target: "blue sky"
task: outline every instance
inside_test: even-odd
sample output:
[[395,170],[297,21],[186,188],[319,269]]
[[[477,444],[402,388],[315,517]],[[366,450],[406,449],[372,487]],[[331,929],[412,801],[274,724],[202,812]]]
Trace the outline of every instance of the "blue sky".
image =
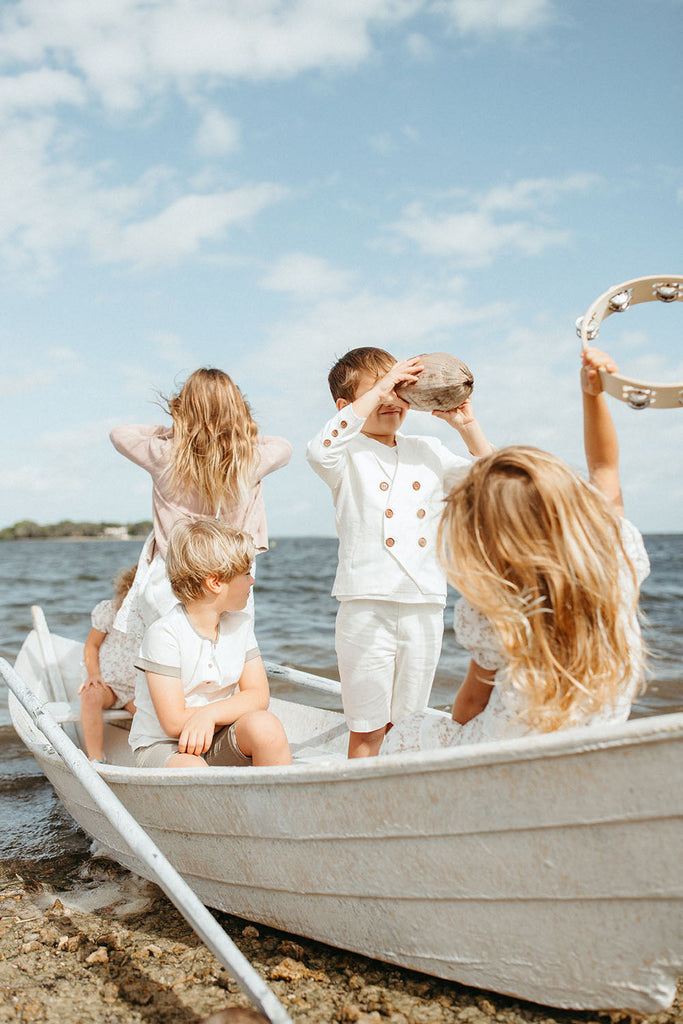
[[[474,408],[494,443],[535,443],[583,468],[574,320],[609,286],[641,275],[682,273],[683,156],[680,132],[682,0],[556,0],[20,0],[0,3],[0,405],[2,420],[0,527],[25,518],[49,523],[63,518],[130,521],[150,516],[150,479],[111,448],[107,431],[120,422],[160,422],[154,391],[168,393],[198,365],[220,365],[240,384],[264,433],[284,434],[296,447],[291,464],[265,483],[271,536],[334,533],[330,494],[305,463],[305,444],[333,411],[325,379],[333,359],[356,345],[379,345],[399,357],[446,349],[466,360],[475,374]],[[612,402],[620,436],[627,512],[644,531],[683,530],[683,411],[634,411]],[[683,381],[680,304],[649,303],[607,320],[599,338],[626,374],[650,380]],[[410,413],[405,429],[436,434],[461,451],[459,436],[427,415]]]

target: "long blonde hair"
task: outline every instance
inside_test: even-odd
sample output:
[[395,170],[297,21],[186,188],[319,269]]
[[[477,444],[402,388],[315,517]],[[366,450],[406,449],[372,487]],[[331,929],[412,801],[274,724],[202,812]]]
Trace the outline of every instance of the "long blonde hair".
[[198,495],[207,514],[218,514],[221,507],[238,505],[244,500],[254,480],[255,469],[259,459],[256,443],[258,428],[251,415],[249,406],[238,387],[225,372],[213,368],[200,368],[190,375],[178,393],[166,402],[173,421],[173,441],[171,459],[171,476],[173,488],[183,495]]
[[[533,731],[550,732],[611,705],[632,678],[643,673],[644,650],[629,647],[627,619],[635,612],[638,596],[635,572],[622,545],[618,518],[602,495],[558,458],[535,448],[509,447],[477,461],[448,496],[439,529],[438,549],[451,583],[494,626],[507,662],[507,681],[519,693],[525,709],[521,716]],[[633,600],[624,617],[619,566],[632,576]]]

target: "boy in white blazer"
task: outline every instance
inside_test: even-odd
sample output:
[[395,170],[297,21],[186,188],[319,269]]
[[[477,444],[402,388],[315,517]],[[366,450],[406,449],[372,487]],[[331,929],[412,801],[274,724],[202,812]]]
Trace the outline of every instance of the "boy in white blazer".
[[[447,578],[436,554],[436,535],[444,496],[454,472],[462,471],[470,464],[433,437],[405,435],[398,432],[409,405],[396,395],[395,388],[403,382],[414,382],[423,368],[418,358],[398,361],[382,349],[366,347],[352,350],[336,362],[328,378],[337,413],[308,445],[307,461],[332,490],[339,541],[338,567],[332,593],[339,601],[335,637],[345,717],[350,731],[348,757],[377,755],[387,729],[405,716],[426,707],[441,649]],[[473,457],[488,455],[493,449],[477,422],[469,400],[457,409],[433,413],[456,428]]]

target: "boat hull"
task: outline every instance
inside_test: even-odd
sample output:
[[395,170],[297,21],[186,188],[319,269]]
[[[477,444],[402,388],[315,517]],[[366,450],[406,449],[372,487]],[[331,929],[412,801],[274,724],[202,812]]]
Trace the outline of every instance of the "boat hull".
[[[277,700],[274,704],[297,750],[327,738],[329,758],[284,769],[225,769],[148,771],[108,764],[100,772],[117,796],[206,904],[242,917],[432,975],[559,1007],[582,1009],[626,1008],[646,1013],[670,1005],[683,970],[681,828],[683,817],[683,715],[662,716],[598,730],[575,730],[550,737],[356,762],[338,759],[344,727],[333,713]],[[75,820],[120,863],[144,876],[146,871],[60,760],[47,748],[29,722],[12,709],[15,725]]]

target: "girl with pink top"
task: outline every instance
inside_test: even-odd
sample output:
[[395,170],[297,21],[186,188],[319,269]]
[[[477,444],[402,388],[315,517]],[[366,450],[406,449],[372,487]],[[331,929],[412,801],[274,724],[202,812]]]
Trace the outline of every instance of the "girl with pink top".
[[211,518],[248,533],[254,538],[257,553],[268,549],[265,509],[261,481],[268,474],[287,464],[293,450],[285,438],[261,436],[240,389],[225,372],[212,368],[200,368],[190,375],[180,390],[167,404],[173,426],[122,425],[111,431],[110,438],[119,452],[149,472],[153,482],[153,531],[143,548],[133,586],[117,615],[116,628],[126,632],[135,628],[138,613],[146,627],[176,604],[166,575],[165,560],[168,537],[175,523],[182,519]]

